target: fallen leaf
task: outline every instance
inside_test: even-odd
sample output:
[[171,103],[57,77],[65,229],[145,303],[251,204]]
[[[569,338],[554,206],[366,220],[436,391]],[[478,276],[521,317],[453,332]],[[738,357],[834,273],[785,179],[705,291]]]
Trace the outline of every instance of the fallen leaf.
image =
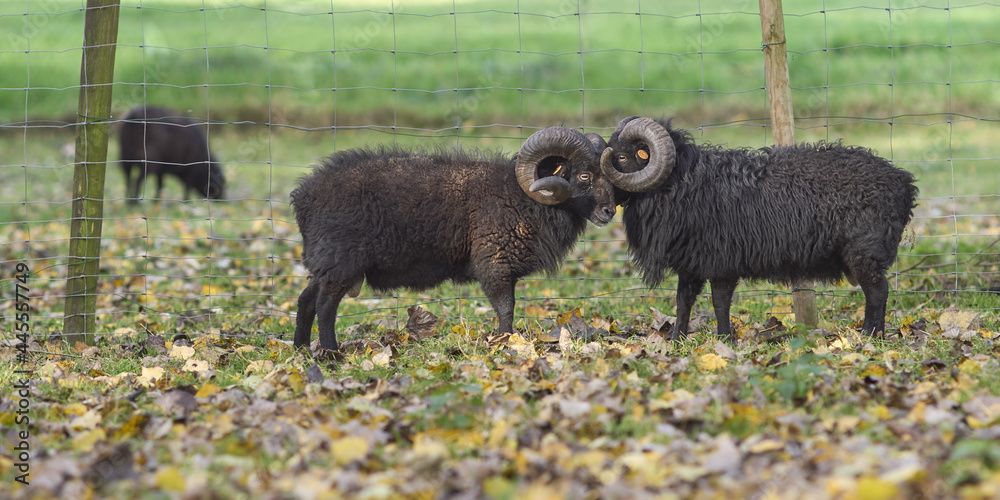
[[748,450],[751,453],[762,453],[784,449],[785,445],[783,441],[775,439],[764,439],[751,446]]
[[886,500],[899,498],[899,489],[895,484],[873,477],[866,476],[860,478],[857,483],[857,489],[856,493],[859,500]]
[[178,492],[185,492],[185,478],[181,471],[176,466],[167,465],[160,468],[156,473],[154,477],[155,483],[157,487],[166,490]]
[[727,366],[728,362],[716,353],[707,353],[698,357],[696,361],[696,365],[700,371],[713,371]]
[[408,319],[405,328],[408,333],[418,339],[423,339],[433,337],[436,333],[439,322],[439,318],[420,306],[412,306],[407,309],[408,315]]
[[208,371],[210,368],[208,362],[203,360],[189,359],[188,358],[186,362],[182,369],[183,371],[192,372],[201,372]]
[[198,404],[196,397],[185,391],[181,390],[172,390],[161,395],[157,400],[157,402],[165,412],[169,413],[175,418],[185,418],[193,411],[197,408]]
[[676,321],[676,317],[668,316],[662,313],[654,307],[649,307],[649,311],[651,316],[651,321],[650,328],[657,331],[663,331],[666,326],[668,328]]
[[96,443],[105,439],[106,439],[106,433],[104,429],[100,428],[97,428],[90,431],[74,436],[72,440],[72,448],[76,451],[85,453],[90,452]]
[[566,352],[570,351],[573,346],[573,342],[572,337],[569,330],[558,326],[559,330],[559,346],[561,351]]
[[213,394],[221,393],[221,389],[216,385],[212,383],[206,383],[201,387],[195,395],[196,398],[205,398]]
[[387,345],[383,349],[372,356],[372,362],[376,365],[386,367],[390,366],[393,356],[392,346]]
[[722,358],[729,360],[735,359],[736,355],[735,351],[731,347],[726,344],[722,342],[717,342],[713,347],[713,351],[717,354]]
[[186,360],[192,357],[195,353],[195,349],[191,347],[187,346],[174,346],[170,349],[169,356],[173,359]]
[[310,383],[322,383],[324,379],[324,376],[320,368],[317,363],[313,363],[306,371],[306,375],[307,379]]
[[571,419],[579,418],[589,413],[592,407],[591,404],[585,401],[572,401],[563,399],[559,401],[559,410],[563,417]]
[[136,379],[138,384],[148,388],[154,385],[158,380],[162,379],[165,372],[162,367],[143,367],[141,373]]
[[979,330],[979,313],[971,311],[947,310],[941,313],[938,322],[942,330],[946,331],[956,329],[962,331]]
[[533,344],[525,339],[518,333],[513,333],[507,340],[507,347],[515,352],[520,356],[529,359],[534,359],[538,357]]
[[341,466],[345,466],[353,462],[364,459],[367,455],[369,451],[369,442],[361,437],[349,436],[334,441],[331,445],[331,451],[336,463]]

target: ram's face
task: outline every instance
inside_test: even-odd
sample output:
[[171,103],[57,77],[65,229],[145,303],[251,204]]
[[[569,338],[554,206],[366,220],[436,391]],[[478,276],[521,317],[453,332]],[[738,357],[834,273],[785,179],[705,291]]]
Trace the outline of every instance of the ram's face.
[[615,192],[613,186],[606,177],[602,175],[598,161],[599,157],[595,152],[594,160],[574,165],[567,163],[564,169],[566,173],[564,177],[570,184],[570,199],[566,202],[571,208],[584,214],[586,218],[599,227],[607,225],[612,219],[616,212]]
[[615,214],[614,189],[609,180],[604,177],[600,161],[602,152],[606,149],[607,143],[602,137],[593,133],[583,134],[578,131],[562,127],[549,127],[533,134],[523,143],[516,160],[515,171],[519,185],[529,197],[542,204],[555,206],[560,205],[599,226],[606,225]]
[[625,173],[632,173],[640,171],[649,164],[650,154],[649,148],[644,142],[617,140],[613,139],[611,146],[614,150],[613,160],[616,168]]

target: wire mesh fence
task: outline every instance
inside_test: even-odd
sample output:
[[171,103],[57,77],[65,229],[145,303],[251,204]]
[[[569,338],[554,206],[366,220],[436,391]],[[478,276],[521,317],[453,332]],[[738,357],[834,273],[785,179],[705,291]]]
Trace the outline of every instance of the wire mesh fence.
[[[648,2],[479,0],[445,2],[423,1],[289,2],[177,1],[123,3],[120,15],[98,304],[98,336],[142,330],[288,336],[294,328],[295,299],[307,280],[288,196],[298,179],[327,154],[362,145],[387,142],[408,147],[494,148],[513,153],[532,132],[553,124],[607,135],[624,116],[676,117],[673,124],[691,130],[699,142],[755,147],[771,144],[757,2],[748,1]],[[917,175],[921,194],[909,239],[891,273],[890,322],[955,306],[979,312],[994,322],[1000,307],[1000,176],[997,171],[998,61],[994,28],[1000,5],[988,2],[847,0],[784,5],[797,141],[837,140],[869,147]],[[29,265],[37,335],[60,333],[64,301],[75,131],[84,2],[5,2],[0,8],[0,28],[6,41],[0,52],[0,226],[4,289],[12,290],[17,263]],[[544,327],[551,318],[580,306],[584,314],[641,324],[654,308],[671,313],[675,282],[669,277],[660,289],[646,290],[631,265],[619,219],[607,228],[590,228],[555,276],[532,276],[518,284],[516,317],[520,328]],[[219,160],[226,183],[224,199],[184,198],[181,180],[170,176],[158,197],[149,178],[140,202],[129,204],[117,145],[123,118],[131,108],[160,105],[195,120]],[[431,290],[380,295],[367,288],[341,306],[338,326],[349,335],[380,327],[400,328],[411,305],[422,305],[452,325],[490,328],[494,313],[476,285],[445,285]],[[733,313],[750,322],[774,316],[791,321],[790,289],[759,282],[741,284]],[[820,313],[824,324],[851,324],[863,315],[861,290],[843,284],[818,286]],[[709,302],[701,300],[698,313],[709,315]]]

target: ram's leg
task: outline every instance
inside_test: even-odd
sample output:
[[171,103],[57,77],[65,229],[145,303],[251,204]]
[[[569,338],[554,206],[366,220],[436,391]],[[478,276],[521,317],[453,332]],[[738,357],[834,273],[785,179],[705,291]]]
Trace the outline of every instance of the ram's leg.
[[733,337],[730,322],[730,312],[732,297],[739,280],[726,278],[711,280],[711,286],[712,300],[718,325],[717,334],[724,342],[733,342]]
[[122,170],[125,181],[125,198],[127,203],[131,204],[135,203],[135,199],[132,195],[133,188],[132,187],[132,178],[131,173],[133,165],[131,162],[127,162],[123,161],[121,165]]
[[316,314],[317,298],[320,287],[317,279],[313,278],[299,296],[296,320],[296,326],[293,343],[295,347],[309,346],[311,338],[311,332]]
[[133,204],[137,203],[143,190],[146,174],[147,162],[142,162],[138,164],[140,168],[138,170],[133,189],[132,190],[131,200]]
[[346,284],[334,283],[327,283],[318,295],[316,303],[320,345],[326,349],[337,350],[339,346],[336,335],[335,327],[336,317],[340,302],[349,289],[353,287],[354,282],[352,281]]
[[164,174],[162,171],[157,173],[157,188],[155,198],[159,200],[162,199],[162,194]]
[[677,340],[687,335],[691,311],[696,301],[698,294],[700,294],[705,284],[705,280],[690,278],[679,276],[678,281],[676,301],[677,305],[677,319],[670,331],[670,340]]
[[481,284],[483,290],[491,304],[498,318],[498,331],[501,333],[509,333],[513,332],[514,294],[515,280],[504,278],[487,281],[483,281]]
[[888,283],[884,273],[866,271],[862,272],[854,271],[853,273],[865,295],[865,314],[862,330],[864,334],[884,336],[886,308],[888,296]]

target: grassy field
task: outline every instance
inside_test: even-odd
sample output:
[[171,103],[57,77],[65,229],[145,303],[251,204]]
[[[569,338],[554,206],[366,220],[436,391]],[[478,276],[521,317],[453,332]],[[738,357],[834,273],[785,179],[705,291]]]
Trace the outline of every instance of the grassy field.
[[[871,147],[917,175],[922,197],[912,226],[913,246],[903,246],[890,278],[890,337],[865,339],[849,329],[863,318],[863,295],[846,283],[819,289],[820,331],[795,331],[789,289],[764,283],[742,284],[733,305],[738,344],[718,345],[708,289],[695,308],[701,329],[683,342],[665,343],[655,329],[674,308],[672,275],[656,291],[644,288],[629,263],[621,222],[588,232],[556,276],[532,276],[517,286],[516,336],[493,336],[493,313],[478,287],[447,284],[433,290],[378,296],[369,289],[342,304],[338,325],[345,348],[341,355],[289,350],[296,298],[307,280],[287,195],[307,168],[334,151],[375,142],[498,148],[512,153],[535,128],[559,124],[607,134],[625,115],[673,116],[700,141],[755,147],[770,144],[756,1],[651,2],[631,3],[587,1],[395,1],[341,2],[240,3],[224,1],[126,2],[122,9],[112,114],[116,118],[142,102],[167,105],[208,121],[211,147],[225,163],[227,200],[182,202],[180,185],[171,178],[163,201],[127,206],[113,138],[107,180],[96,349],[45,341],[61,331],[82,21],[81,2],[55,1],[0,3],[0,161],[0,254],[9,290],[16,262],[28,263],[32,328],[31,424],[32,486],[0,482],[0,497],[422,498],[459,496],[499,498],[996,498],[1000,493],[1000,336],[1000,268],[997,148],[1000,64],[992,38],[1000,8],[968,2],[889,2],[893,9],[847,1],[784,5],[798,140],[838,140]],[[19,427],[12,317],[5,310],[0,355],[0,421],[9,440]],[[411,306],[421,306],[441,319],[432,332],[405,329]],[[14,479],[18,460],[10,445],[0,452],[0,472]]]

